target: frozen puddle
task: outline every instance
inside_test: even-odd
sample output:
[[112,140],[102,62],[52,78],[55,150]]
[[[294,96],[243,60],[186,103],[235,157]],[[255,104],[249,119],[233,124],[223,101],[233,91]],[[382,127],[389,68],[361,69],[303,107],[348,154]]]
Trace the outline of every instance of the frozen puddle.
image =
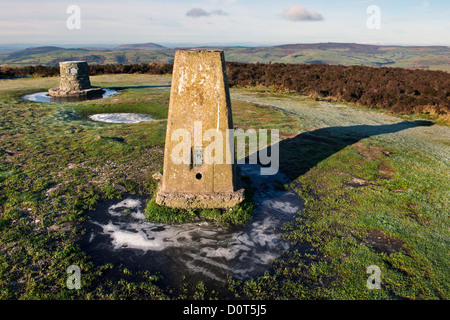
[[88,223],[86,235],[81,245],[97,264],[106,263],[121,264],[131,270],[139,271],[146,270],[160,273],[170,282],[178,282],[182,275],[187,275],[189,280],[225,282],[227,275],[240,279],[247,279],[262,274],[268,267],[270,261],[276,258],[285,250],[289,248],[288,244],[280,239],[275,229],[293,218],[303,207],[303,202],[295,193],[275,189],[276,180],[286,183],[288,182],[282,174],[271,176],[259,176],[259,165],[242,165],[242,174],[250,177],[254,186],[258,188],[254,194],[256,209],[253,220],[249,225],[239,228],[228,228],[219,226],[211,222],[202,222],[173,225],[146,222],[144,211],[147,199],[140,197],[129,197],[121,201],[109,201],[97,209]]
[[147,115],[132,113],[103,113],[101,114],[96,114],[88,116],[88,118],[94,121],[109,123],[138,123],[144,121],[152,121],[155,119]]
[[48,91],[43,92],[39,92],[31,94],[25,95],[22,98],[29,101],[36,102],[75,102],[89,100],[93,100],[111,97],[120,93],[117,90],[105,88],[103,88],[104,92],[101,96],[85,97],[74,97],[70,98],[68,97],[64,98],[52,97],[49,95]]

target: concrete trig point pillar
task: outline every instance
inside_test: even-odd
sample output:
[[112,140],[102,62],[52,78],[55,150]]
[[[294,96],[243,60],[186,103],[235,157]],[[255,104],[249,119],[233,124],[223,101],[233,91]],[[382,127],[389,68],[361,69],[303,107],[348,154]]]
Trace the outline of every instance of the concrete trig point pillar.
[[67,61],[59,63],[60,69],[60,86],[57,88],[53,88],[49,89],[49,95],[55,97],[87,97],[100,95],[105,91],[98,87],[92,87],[90,82],[88,64],[84,61]]
[[[159,185],[156,202],[161,205],[180,208],[231,208],[244,200],[244,190],[240,185],[239,175],[234,163],[233,135],[229,138],[229,131],[233,129],[231,105],[223,51],[199,51],[181,50],[176,52],[172,80],[165,147],[163,175]],[[186,160],[182,163],[175,163],[173,158],[174,152],[178,155],[181,138],[178,133],[184,133],[188,138],[188,149],[184,148],[182,157]],[[208,148],[213,141],[220,147],[211,152]],[[215,158],[214,162],[208,161],[208,154],[213,154]],[[217,134],[221,135],[223,139],[218,139]]]

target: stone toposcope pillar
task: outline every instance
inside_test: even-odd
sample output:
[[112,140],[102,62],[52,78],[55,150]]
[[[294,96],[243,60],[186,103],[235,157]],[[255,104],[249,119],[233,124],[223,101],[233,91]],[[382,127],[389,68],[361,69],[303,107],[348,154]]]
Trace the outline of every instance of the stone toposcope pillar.
[[178,50],[175,55],[168,116],[164,158],[163,176],[160,181],[156,198],[156,203],[160,205],[177,208],[231,208],[244,200],[244,190],[240,184],[240,179],[234,159],[234,143],[231,104],[226,71],[224,55],[222,51],[206,51]]
[[83,61],[66,61],[59,63],[60,69],[60,84],[58,88],[53,88],[49,89],[49,95],[53,97],[68,97],[66,98],[75,97],[89,97],[100,96],[105,92],[102,88],[90,86],[89,71],[87,62]]

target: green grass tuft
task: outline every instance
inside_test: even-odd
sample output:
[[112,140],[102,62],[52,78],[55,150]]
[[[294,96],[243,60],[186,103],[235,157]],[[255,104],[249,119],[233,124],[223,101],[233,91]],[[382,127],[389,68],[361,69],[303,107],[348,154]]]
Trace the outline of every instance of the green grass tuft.
[[254,208],[254,204],[251,187],[247,186],[245,189],[245,200],[241,203],[230,209],[188,209],[172,208],[158,205],[155,200],[154,196],[145,209],[146,216],[148,221],[159,223],[176,224],[185,223],[202,220],[213,221],[225,226],[231,227],[236,226],[243,226],[249,223],[252,219]]

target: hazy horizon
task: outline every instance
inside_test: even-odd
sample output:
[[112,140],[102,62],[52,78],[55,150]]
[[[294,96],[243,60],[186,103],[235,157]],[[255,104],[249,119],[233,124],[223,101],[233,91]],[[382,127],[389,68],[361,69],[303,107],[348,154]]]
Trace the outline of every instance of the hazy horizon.
[[355,44],[364,45],[383,46],[390,47],[388,46],[409,47],[450,47],[447,45],[437,45],[429,44],[431,45],[409,44],[371,44],[344,42],[317,42],[305,43],[307,42],[299,43],[271,43],[267,44],[261,43],[157,43],[149,41],[150,42],[128,43],[84,43],[79,44],[57,43],[12,43],[0,44],[0,48],[17,48],[17,50],[21,50],[30,48],[51,46],[64,48],[65,49],[88,48],[109,49],[113,49],[118,46],[123,45],[135,45],[151,43],[163,46],[168,49],[185,48],[208,47],[244,47],[253,48],[289,45],[301,45],[305,44],[308,45],[332,43],[341,44]]

